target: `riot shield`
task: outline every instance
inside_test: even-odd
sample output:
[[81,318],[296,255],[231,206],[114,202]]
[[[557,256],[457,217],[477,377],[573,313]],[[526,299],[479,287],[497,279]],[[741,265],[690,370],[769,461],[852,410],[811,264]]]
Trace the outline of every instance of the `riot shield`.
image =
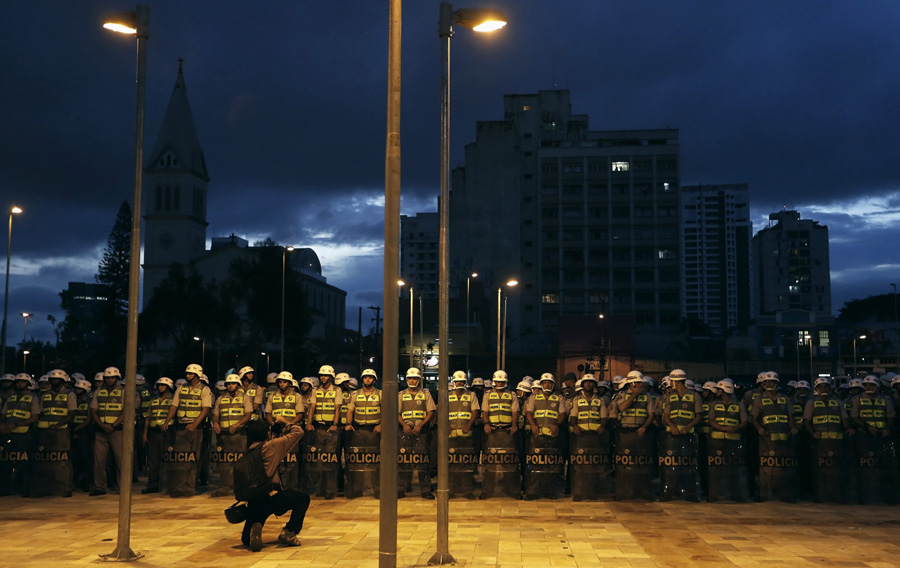
[[358,427],[355,431],[349,432],[347,436],[347,453],[346,457],[347,471],[347,479],[345,487],[345,495],[349,500],[371,493],[377,498],[379,494],[380,450],[380,435],[369,429]]
[[485,449],[482,460],[483,468],[481,499],[503,496],[519,499],[521,495],[521,481],[518,456],[512,436],[508,429],[495,429],[485,437]]

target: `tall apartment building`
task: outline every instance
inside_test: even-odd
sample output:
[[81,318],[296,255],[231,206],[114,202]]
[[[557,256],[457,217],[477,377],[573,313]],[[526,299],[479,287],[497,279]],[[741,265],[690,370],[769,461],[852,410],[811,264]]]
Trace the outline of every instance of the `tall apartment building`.
[[831,316],[831,298],[828,227],[809,219],[801,219],[799,211],[783,210],[769,215],[769,225],[754,236],[753,246],[758,276],[756,290],[760,315],[769,315],[789,309],[798,309],[808,311],[818,316]]
[[682,311],[685,318],[705,324],[712,335],[721,336],[729,329],[748,325],[755,314],[752,304],[751,286],[753,270],[751,250],[752,235],[747,184],[681,186],[682,217],[681,226],[683,252],[682,259]]
[[537,352],[553,343],[562,316],[607,313],[634,314],[639,334],[665,332],[679,326],[681,318],[679,203],[679,141],[676,129],[613,131],[589,131],[587,115],[572,114],[568,90],[549,90],[533,94],[504,96],[504,119],[478,122],[476,141],[466,146],[465,166],[454,171],[450,217],[451,266],[454,271],[452,284],[464,286],[466,274],[476,271],[488,291],[497,290],[511,276],[521,283],[509,295],[510,350]]
[[[414,292],[417,296],[421,294],[424,298],[438,298],[439,294],[438,283],[439,264],[438,252],[440,223],[439,214],[435,212],[420,212],[413,216],[401,215],[401,247],[400,270],[401,278],[414,287]],[[406,296],[408,292],[408,287],[401,291],[401,296]]]

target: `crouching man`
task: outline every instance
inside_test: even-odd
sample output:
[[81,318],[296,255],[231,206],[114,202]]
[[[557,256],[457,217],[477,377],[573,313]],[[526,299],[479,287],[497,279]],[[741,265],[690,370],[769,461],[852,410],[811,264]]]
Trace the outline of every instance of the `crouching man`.
[[[255,498],[249,500],[247,505],[248,511],[242,534],[242,543],[255,553],[262,549],[262,528],[270,515],[281,516],[292,510],[289,520],[278,537],[278,542],[287,546],[297,546],[301,544],[297,535],[302,528],[304,518],[310,502],[309,494],[290,489],[284,489],[277,471],[279,465],[285,457],[299,442],[303,434],[302,426],[295,424],[275,423],[270,430],[267,423],[263,421],[251,422],[248,431],[249,452],[260,446],[260,452],[266,475],[271,481],[270,490]],[[239,490],[236,477],[235,482],[235,492]]]

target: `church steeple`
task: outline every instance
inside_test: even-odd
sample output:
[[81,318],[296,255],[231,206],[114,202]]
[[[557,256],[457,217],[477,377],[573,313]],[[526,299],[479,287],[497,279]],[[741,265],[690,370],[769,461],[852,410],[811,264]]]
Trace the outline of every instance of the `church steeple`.
[[166,276],[173,263],[187,265],[206,253],[207,203],[207,187],[209,176],[188,100],[183,70],[183,60],[179,60],[179,66],[175,85],[155,145],[145,169],[145,186],[143,207],[145,224],[143,305],[146,306],[155,288]]

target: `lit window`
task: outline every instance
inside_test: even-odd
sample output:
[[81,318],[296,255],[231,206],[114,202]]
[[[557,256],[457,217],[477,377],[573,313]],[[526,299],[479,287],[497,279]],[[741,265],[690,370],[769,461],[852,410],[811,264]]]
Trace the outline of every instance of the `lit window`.
[[628,172],[630,164],[626,161],[612,161],[611,164],[611,170],[614,172]]
[[547,304],[559,304],[559,298],[558,294],[552,293],[542,295],[542,303]]
[[523,111],[527,111],[531,110],[531,106],[529,105],[523,105]]

